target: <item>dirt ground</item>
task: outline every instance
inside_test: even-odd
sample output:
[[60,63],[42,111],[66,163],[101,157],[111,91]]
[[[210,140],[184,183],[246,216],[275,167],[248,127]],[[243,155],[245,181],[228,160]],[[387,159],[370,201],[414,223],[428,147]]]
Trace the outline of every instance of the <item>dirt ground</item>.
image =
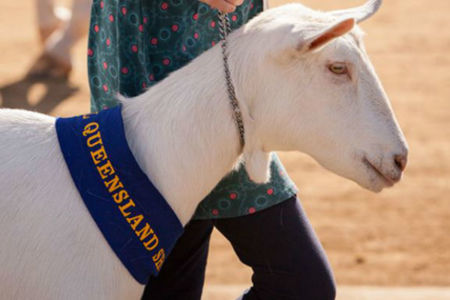
[[[410,146],[409,164],[402,182],[395,187],[380,194],[373,194],[348,181],[326,171],[308,157],[294,153],[282,153],[281,157],[290,175],[300,188],[300,198],[327,253],[339,284],[352,285],[433,285],[450,286],[450,110],[450,0],[419,0],[397,1],[385,1],[380,13],[361,26],[367,32],[366,47],[388,94]],[[80,42],[75,49],[75,69],[68,83],[51,81],[29,81],[22,78],[40,51],[34,20],[33,0],[1,1],[0,8],[0,105],[4,107],[19,107],[61,116],[73,115],[88,111],[89,101],[85,61],[85,41]],[[250,280],[251,271],[238,261],[229,244],[220,234],[214,233],[207,271],[207,284],[247,284]],[[314,8],[327,9],[342,8],[360,4],[363,0],[305,0],[301,2]],[[278,5],[288,1],[272,0],[271,5]]]
[[[450,299],[450,289],[443,287],[396,287],[364,286],[360,285],[354,286],[341,286],[338,287],[336,300],[446,300]],[[236,299],[248,287],[245,285],[222,285],[210,284],[205,287],[202,299],[207,300],[225,300]]]

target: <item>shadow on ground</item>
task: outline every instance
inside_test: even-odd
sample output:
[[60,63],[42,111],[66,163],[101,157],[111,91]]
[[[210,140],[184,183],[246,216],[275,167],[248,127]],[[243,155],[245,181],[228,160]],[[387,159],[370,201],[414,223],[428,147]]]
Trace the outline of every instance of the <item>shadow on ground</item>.
[[73,86],[67,79],[58,79],[47,77],[38,77],[26,76],[15,82],[10,83],[0,87],[0,107],[9,108],[17,108],[36,111],[47,114],[51,112],[56,106],[69,97],[79,91],[79,87]]

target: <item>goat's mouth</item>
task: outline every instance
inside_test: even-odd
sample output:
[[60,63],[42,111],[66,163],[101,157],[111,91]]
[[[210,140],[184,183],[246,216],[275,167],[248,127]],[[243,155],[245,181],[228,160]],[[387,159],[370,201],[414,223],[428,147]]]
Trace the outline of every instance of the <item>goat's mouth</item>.
[[395,181],[390,178],[381,171],[376,165],[372,163],[365,157],[362,160],[363,163],[371,173],[375,175],[377,179],[378,179],[382,182],[384,186],[388,187],[392,187],[395,183]]

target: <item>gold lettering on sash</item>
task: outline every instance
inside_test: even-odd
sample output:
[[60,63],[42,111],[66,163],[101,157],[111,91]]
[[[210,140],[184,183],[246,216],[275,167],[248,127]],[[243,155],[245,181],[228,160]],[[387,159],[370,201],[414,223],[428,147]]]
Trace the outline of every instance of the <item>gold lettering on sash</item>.
[[129,195],[127,191],[125,190],[120,190],[120,191],[114,194],[113,193],[113,198],[116,203],[119,204],[123,202],[121,201],[128,199],[129,197]]
[[[139,213],[134,202],[118,176],[113,166],[103,145],[99,123],[95,122],[91,122],[84,126],[83,137],[87,137],[86,142],[87,146],[91,148],[98,146],[96,150],[90,151],[91,158],[103,182],[115,203],[118,204],[118,208],[121,213],[126,219],[133,231],[140,240],[146,250],[151,251],[158,249],[159,241],[158,237],[151,227],[149,223],[145,222],[145,216]],[[157,253],[152,256],[153,263],[159,272],[165,259],[165,252],[164,248],[160,248]],[[84,115],[82,119],[87,119],[92,115]],[[142,222],[146,223],[137,231],[137,229]],[[124,204],[122,203],[126,200],[129,200]]]
[[165,257],[165,253],[164,249],[160,249],[157,254],[155,254],[152,258],[158,271],[161,269],[163,262],[164,264]]
[[[97,169],[102,179],[106,179],[109,176],[115,174],[115,171],[110,161],[108,160],[106,163],[100,166],[97,166]],[[120,181],[116,174],[116,176],[113,178],[117,178],[117,181]],[[107,183],[106,181],[105,184]]]
[[104,146],[102,145],[99,149],[95,151],[91,151],[90,153],[93,161],[95,165],[97,165],[102,161],[108,158],[108,157],[105,150]]
[[133,230],[136,230],[136,228],[144,218],[142,214],[136,216],[127,218],[127,220]]
[[92,148],[93,147],[100,144],[103,144],[100,132],[98,131],[96,134],[92,135],[87,138],[87,142],[88,147]]
[[104,181],[105,186],[107,187],[109,192],[111,193],[115,191],[119,188],[123,188],[123,183],[122,183],[117,175],[115,175],[112,179],[108,181]]
[[152,229],[148,223],[146,223],[143,228],[138,231],[135,231],[136,235],[139,237],[141,241],[144,241],[149,235],[154,233],[153,229]]
[[84,130],[82,134],[86,137],[86,136],[91,134],[97,131],[99,127],[99,124],[96,122],[91,122],[86,125],[85,124]]
[[96,115],[98,113],[91,113],[83,115],[82,114],[82,118],[85,119],[89,119],[92,115]]
[[150,251],[154,250],[158,245],[159,244],[159,240],[156,234],[155,235],[152,229],[152,231],[153,235],[151,239],[144,243],[145,248]]
[[125,212],[128,208],[133,207],[135,207],[135,204],[133,200],[131,199],[129,199],[128,203],[124,205],[120,206],[119,205],[119,209],[124,217],[126,217],[130,215],[132,213],[128,212]]

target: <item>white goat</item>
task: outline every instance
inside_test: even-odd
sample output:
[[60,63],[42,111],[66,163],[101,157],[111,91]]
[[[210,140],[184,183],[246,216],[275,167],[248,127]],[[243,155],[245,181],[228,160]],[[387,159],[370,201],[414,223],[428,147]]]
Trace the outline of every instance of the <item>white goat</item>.
[[[143,94],[133,99],[123,99],[123,116],[127,141],[140,166],[163,195],[183,224],[189,221],[197,205],[239,161],[242,154],[250,177],[257,182],[267,181],[269,153],[276,150],[298,150],[310,155],[327,168],[373,191],[379,191],[399,180],[406,163],[407,147],[384,92],[362,45],[361,32],[354,23],[374,13],[380,1],[371,1],[365,6],[354,10],[327,13],[314,11],[299,4],[291,4],[266,11],[229,36],[230,67],[246,128],[246,145],[242,152],[226,91],[220,47],[214,47]],[[138,299],[144,290],[128,273],[103,238],[79,196],[60,152],[54,125],[55,118],[32,112],[5,109],[0,111],[0,243],[0,291],[3,299]]]

